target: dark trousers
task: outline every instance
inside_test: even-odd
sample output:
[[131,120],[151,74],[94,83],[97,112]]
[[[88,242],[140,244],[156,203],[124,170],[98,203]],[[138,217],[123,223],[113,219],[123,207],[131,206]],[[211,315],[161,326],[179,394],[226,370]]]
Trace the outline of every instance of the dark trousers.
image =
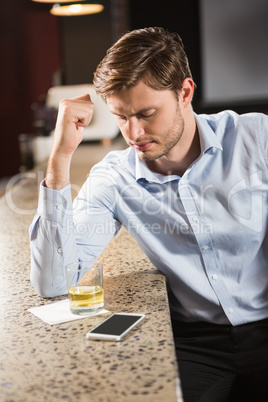
[[172,320],[173,330],[184,402],[268,402],[268,319],[234,327],[230,325],[218,325],[206,323],[184,323]]

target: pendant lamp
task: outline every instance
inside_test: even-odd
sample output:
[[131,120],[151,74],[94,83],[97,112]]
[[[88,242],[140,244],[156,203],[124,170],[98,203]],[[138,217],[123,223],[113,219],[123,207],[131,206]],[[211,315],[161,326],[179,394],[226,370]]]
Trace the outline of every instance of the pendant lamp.
[[48,0],[31,0],[33,1],[43,3],[49,3],[54,5],[50,11],[51,15],[60,16],[76,16],[90,14],[98,13],[103,11],[104,7],[102,4],[96,3],[93,1],[74,0],[70,1],[62,0]]

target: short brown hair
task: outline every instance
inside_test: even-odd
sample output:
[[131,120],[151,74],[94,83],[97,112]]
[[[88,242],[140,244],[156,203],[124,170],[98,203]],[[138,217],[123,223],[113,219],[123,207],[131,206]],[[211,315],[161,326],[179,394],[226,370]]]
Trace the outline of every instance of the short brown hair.
[[139,29],[129,32],[124,35],[108,50],[104,59],[100,62],[94,75],[94,84],[96,92],[105,100],[111,95],[125,88],[126,89],[136,85],[142,80],[147,85],[157,90],[166,89],[174,90],[176,92],[182,88],[182,84],[185,78],[192,78],[192,76],[182,40],[177,33],[171,33],[164,29],[159,27],[151,27],[149,28]]

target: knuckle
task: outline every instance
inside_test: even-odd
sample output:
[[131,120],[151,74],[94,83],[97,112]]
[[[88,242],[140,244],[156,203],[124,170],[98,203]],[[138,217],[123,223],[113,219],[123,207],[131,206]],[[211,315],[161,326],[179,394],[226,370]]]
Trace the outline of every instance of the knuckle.
[[64,105],[68,104],[69,100],[67,99],[61,99],[60,101],[60,105],[64,106]]
[[68,99],[62,99],[59,104],[59,109],[60,109],[66,112],[70,107]]

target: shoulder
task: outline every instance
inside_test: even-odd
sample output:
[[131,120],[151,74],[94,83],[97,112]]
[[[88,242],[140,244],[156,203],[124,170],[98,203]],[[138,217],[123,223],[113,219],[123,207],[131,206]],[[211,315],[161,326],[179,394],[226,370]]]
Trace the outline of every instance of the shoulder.
[[227,127],[236,126],[240,124],[244,124],[245,126],[254,127],[260,127],[258,126],[265,123],[267,127],[268,120],[268,116],[264,114],[255,112],[243,114],[239,114],[231,110],[227,110],[214,114],[202,114],[198,115],[198,118],[206,120],[209,125],[214,126],[223,125],[223,124]]
[[124,177],[124,171],[129,172],[129,161],[131,158],[131,152],[130,148],[125,150],[113,151],[108,153],[102,160],[93,166],[87,179],[81,189],[78,198],[84,200],[92,205],[101,205],[113,211],[114,207],[115,194],[117,190],[122,184],[122,177]]
[[233,111],[228,110],[212,115],[200,115],[200,119],[205,119],[215,133],[220,134],[221,140],[222,143],[226,142],[234,144],[235,143],[241,145],[246,149],[250,149],[253,153],[255,148],[265,161],[267,166],[268,160],[268,116],[262,113],[255,112],[243,114],[239,114]]
[[130,148],[128,148],[124,150],[118,150],[109,152],[102,160],[98,165],[119,166],[130,163],[129,162],[130,157],[131,159],[131,154],[133,150]]
[[104,158],[91,169],[90,176],[100,174],[109,176],[111,178],[116,178],[123,175],[127,173],[133,175],[135,170],[135,156],[134,152],[132,148],[128,148],[124,150],[113,151],[109,152]]
[[222,137],[222,138],[228,134],[232,135],[243,135],[246,140],[246,136],[256,138],[262,136],[266,139],[268,139],[268,116],[264,114],[260,113],[254,113],[239,114],[231,110],[227,110],[218,113],[209,115],[205,114],[196,115],[198,119],[207,123],[217,136]]
[[253,129],[262,130],[267,130],[268,128],[268,116],[262,113],[252,112],[253,113],[248,113],[240,115],[238,115],[237,119],[236,119],[238,123],[245,126]]

